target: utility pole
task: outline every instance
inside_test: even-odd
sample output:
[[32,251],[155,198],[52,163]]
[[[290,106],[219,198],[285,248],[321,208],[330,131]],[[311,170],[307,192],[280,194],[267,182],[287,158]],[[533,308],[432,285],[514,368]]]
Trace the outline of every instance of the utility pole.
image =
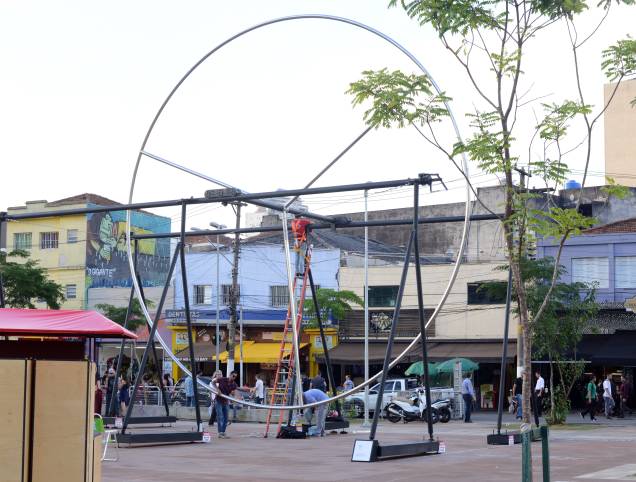
[[[228,332],[227,349],[228,353],[227,370],[227,377],[234,369],[235,343],[235,336],[238,317],[238,312],[237,308],[239,296],[238,275],[238,270],[240,251],[240,234],[237,232],[234,237],[232,277],[232,283],[229,292],[229,313]],[[232,203],[235,208],[236,218],[236,230],[240,229],[241,209],[245,204],[240,202]]]
[[[517,377],[522,377],[525,364],[524,345],[525,341],[524,340],[523,332],[520,324],[518,324],[517,331],[517,362],[516,373]],[[523,168],[514,167],[512,168],[520,174],[520,186],[522,190],[525,189],[526,176],[528,179],[529,184],[529,178],[532,177],[530,173]],[[511,277],[508,281],[512,282]],[[505,376],[502,372],[501,377]]]

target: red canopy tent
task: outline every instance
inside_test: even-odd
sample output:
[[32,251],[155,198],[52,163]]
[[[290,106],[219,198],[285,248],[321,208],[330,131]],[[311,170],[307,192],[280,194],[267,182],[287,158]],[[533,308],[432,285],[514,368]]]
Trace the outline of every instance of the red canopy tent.
[[97,337],[126,338],[137,339],[136,335],[113,321],[94,311],[74,310],[19,309],[11,308],[0,308],[0,335],[7,336],[77,337],[93,338]]

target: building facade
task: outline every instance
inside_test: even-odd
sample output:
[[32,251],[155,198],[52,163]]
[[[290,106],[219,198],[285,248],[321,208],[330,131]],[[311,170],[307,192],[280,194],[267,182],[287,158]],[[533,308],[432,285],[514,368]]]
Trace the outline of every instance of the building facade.
[[604,99],[606,104],[614,93],[612,101],[604,114],[605,154],[605,174],[615,179],[618,184],[626,186],[636,187],[636,143],[634,143],[634,127],[636,123],[636,112],[631,103],[636,97],[636,79],[622,81],[615,93],[616,84],[605,84],[604,89]]
[[[131,284],[125,239],[125,211],[113,211],[103,213],[59,216],[52,213],[51,217],[11,221],[7,223],[7,248],[9,252],[18,249],[26,251],[46,269],[50,278],[63,286],[65,298],[63,309],[86,309],[100,303],[120,305],[127,302]],[[139,271],[144,287],[157,288],[163,285],[169,268],[170,250],[169,240],[144,240],[139,243]],[[8,214],[21,214],[100,206],[118,205],[115,201],[93,194],[84,194],[52,202],[42,201],[29,201],[23,206],[8,208]],[[162,233],[170,231],[170,219],[141,211],[134,211],[132,215],[132,230],[136,233]],[[44,307],[44,303],[35,303],[39,307]]]

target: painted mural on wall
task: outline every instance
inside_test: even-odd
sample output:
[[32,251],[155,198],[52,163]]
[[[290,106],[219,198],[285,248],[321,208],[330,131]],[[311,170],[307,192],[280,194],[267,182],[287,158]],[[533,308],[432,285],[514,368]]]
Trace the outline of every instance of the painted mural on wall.
[[[126,231],[126,211],[110,211],[103,213],[95,213],[87,215],[87,231],[86,284],[87,288],[111,287],[131,287],[131,278],[127,255],[125,235]],[[167,276],[170,260],[170,239],[146,239],[139,241],[138,265],[143,285],[147,287],[164,285]],[[161,233],[170,232],[171,219],[142,212],[133,212],[131,216],[132,231],[136,234]]]

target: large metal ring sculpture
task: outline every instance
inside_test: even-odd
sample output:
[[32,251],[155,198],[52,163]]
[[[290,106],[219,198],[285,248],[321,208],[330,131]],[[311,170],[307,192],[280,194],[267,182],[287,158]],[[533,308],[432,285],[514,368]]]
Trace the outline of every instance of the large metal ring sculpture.
[[[142,157],[147,156],[171,165],[169,162],[148,154],[144,150],[158,120],[168,103],[187,78],[207,59],[226,45],[248,33],[264,27],[288,21],[314,19],[334,21],[360,28],[379,37],[395,47],[405,55],[427,76],[437,93],[443,92],[427,70],[414,55],[389,36],[369,26],[350,19],[323,14],[300,14],[273,19],[253,26],[238,33],[221,43],[206,54],[188,70],[171,91],[160,107],[151,123],[140,148],[131,182],[128,202],[132,203],[137,175]],[[470,223],[471,195],[470,186],[466,183],[465,219],[459,252],[447,286],[426,326],[433,322],[440,312],[454,283],[462,261]],[[348,396],[371,384],[383,373],[380,371],[351,390],[343,392],[324,401],[297,405],[265,405],[240,400],[218,393],[216,394],[234,402],[257,409],[294,410],[319,406]],[[128,257],[134,287],[137,297],[142,300],[133,260],[130,237],[126,237]],[[167,354],[188,376],[192,374],[183,363],[177,359],[167,343],[156,333],[157,339]],[[412,340],[408,347],[390,363],[389,368],[394,367],[420,340],[421,334]],[[172,166],[228,188],[234,187],[175,164]],[[461,142],[461,137],[457,123],[449,105],[446,101],[445,106],[449,114],[457,139]],[[153,321],[143,300],[140,306],[148,323],[152,327]],[[462,159],[463,172],[468,179],[468,162],[463,154]],[[131,232],[131,213],[127,210],[127,232]],[[198,379],[200,385],[214,392],[216,391]],[[287,218],[287,211],[283,210],[283,224]],[[310,184],[326,171],[325,168]],[[288,248],[285,255],[290,256]]]

